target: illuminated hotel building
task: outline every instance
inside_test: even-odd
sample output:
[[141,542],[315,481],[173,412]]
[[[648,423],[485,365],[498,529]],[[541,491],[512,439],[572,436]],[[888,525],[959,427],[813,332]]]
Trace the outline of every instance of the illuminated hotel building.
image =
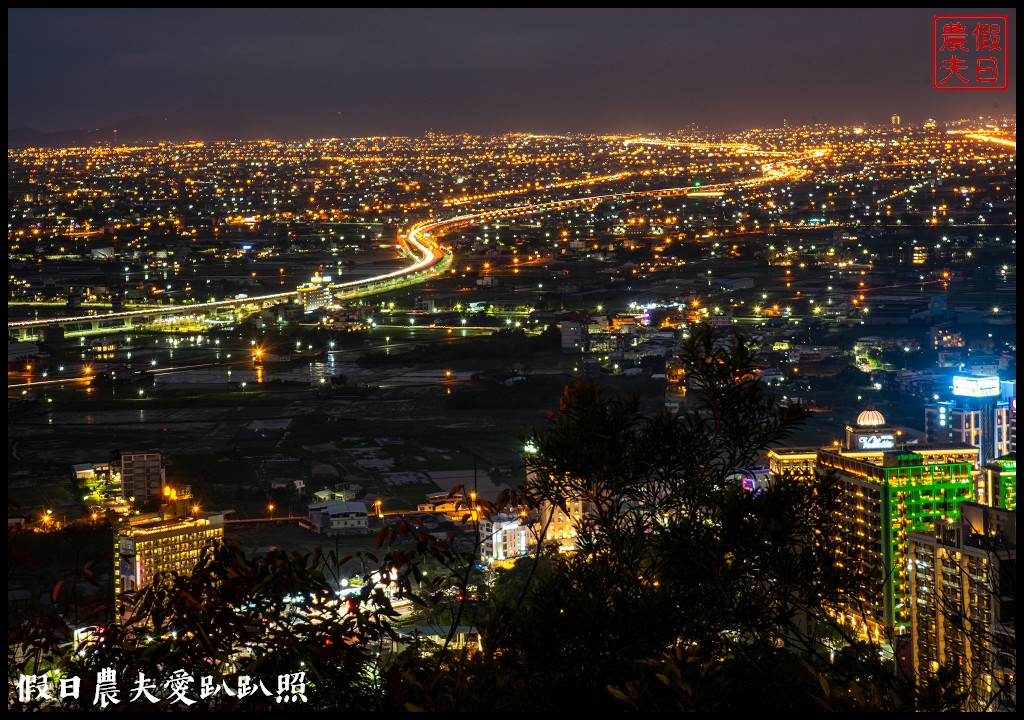
[[872,458],[887,450],[892,450],[902,443],[902,431],[894,427],[887,426],[881,413],[870,406],[860,413],[855,424],[846,426],[844,446],[837,440],[832,447],[779,448],[769,449],[767,453],[769,465],[769,478],[787,472],[809,477],[819,467],[818,454],[820,450],[833,450],[852,457]]
[[331,304],[333,300],[333,284],[331,276],[314,276],[310,282],[299,286],[297,290],[304,312],[309,313],[320,308]]
[[541,528],[547,528],[544,538],[544,542],[557,544],[560,551],[569,552],[576,549],[577,531],[584,517],[590,513],[590,503],[580,500],[566,502],[564,508],[546,501],[542,502],[539,512],[539,523]]
[[803,448],[772,448],[767,451],[767,455],[769,467],[769,479],[778,477],[785,473],[791,473],[798,476],[811,477],[817,465],[818,447],[805,447]]
[[1015,709],[1015,621],[1016,539],[1015,512],[973,503],[963,503],[959,522],[938,523],[932,532],[912,532],[908,534],[910,566],[911,614],[911,643],[914,672],[920,678],[934,678],[940,667],[950,665],[962,671],[969,697],[967,709],[973,711]]
[[511,567],[511,563],[528,553],[531,545],[531,536],[528,526],[523,521],[523,517],[508,515],[500,515],[493,518],[487,518],[481,521],[481,556],[483,561],[493,566]]
[[839,609],[849,624],[863,632],[880,637],[893,628],[905,628],[911,620],[908,605],[909,592],[907,540],[908,532],[930,530],[935,523],[958,520],[960,503],[974,501],[979,449],[965,445],[908,445],[900,441],[900,431],[886,425],[883,415],[871,408],[859,414],[856,425],[847,427],[845,444],[823,448],[771,449],[768,454],[772,477],[787,470],[803,475],[834,472],[841,487],[841,506],[833,540],[844,547],[848,558],[867,574],[866,595],[849,598]]
[[194,568],[205,548],[219,544],[223,539],[224,517],[222,513],[199,513],[196,506],[190,506],[191,497],[185,492],[182,497],[173,498],[158,512],[129,516],[114,527],[114,553],[118,563],[114,578],[116,599],[120,606],[123,593],[136,591],[152,583],[157,574],[164,572],[187,573]]
[[867,632],[881,636],[888,630],[906,627],[910,620],[908,604],[909,593],[907,536],[908,532],[929,530],[937,523],[958,520],[960,504],[973,501],[977,448],[924,446],[910,451],[886,451],[872,457],[838,451],[819,451],[819,470],[836,472],[841,487],[842,505],[836,528],[836,543],[843,543],[848,557],[867,574],[870,593],[864,597],[849,598],[841,609],[851,624]]

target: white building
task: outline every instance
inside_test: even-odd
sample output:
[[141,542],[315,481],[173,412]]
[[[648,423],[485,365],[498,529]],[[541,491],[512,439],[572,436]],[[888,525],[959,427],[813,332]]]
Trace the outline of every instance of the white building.
[[325,534],[364,534],[368,532],[368,514],[366,504],[359,502],[332,501],[324,503],[309,504],[309,520]]
[[501,515],[481,523],[482,542],[481,547],[481,555],[484,563],[495,564],[525,556],[529,551],[531,534],[529,527],[523,523],[519,517],[508,515]]

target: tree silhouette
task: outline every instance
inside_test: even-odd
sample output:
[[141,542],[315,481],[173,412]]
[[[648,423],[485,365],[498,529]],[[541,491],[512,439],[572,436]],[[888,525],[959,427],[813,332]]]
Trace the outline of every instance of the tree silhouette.
[[[529,471],[524,486],[466,508],[461,522],[471,532],[437,537],[412,518],[392,518],[377,534],[377,551],[360,554],[362,589],[344,600],[333,593],[350,558],[273,552],[251,560],[229,544],[210,549],[189,575],[165,574],[131,597],[125,619],[109,624],[77,653],[61,645],[69,631],[62,618],[42,617],[9,637],[9,681],[45,670],[83,678],[81,698],[45,704],[47,708],[91,709],[98,671],[112,668],[121,679],[164,677],[176,671],[229,684],[242,675],[267,679],[304,672],[310,709],[352,711],[779,711],[949,710],[965,706],[965,684],[950,667],[918,682],[894,674],[892,664],[830,617],[830,609],[873,591],[848,548],[834,537],[841,492],[833,476],[775,477],[768,487],[751,493],[730,481],[737,469],[754,467],[765,449],[783,442],[807,415],[798,405],[780,405],[757,376],[752,345],[740,336],[717,336],[706,326],[692,332],[681,353],[689,390],[681,412],[644,414],[638,398],[613,396],[587,380],[567,386],[547,422],[525,438]],[[513,510],[534,528],[533,551],[487,584],[480,573],[480,519]],[[435,644],[416,638],[396,653],[398,616],[389,594],[410,599],[443,631]],[[192,709],[217,711],[281,709],[275,698],[261,692],[245,697],[222,693],[202,698]],[[480,645],[456,646],[456,627],[471,621],[477,628]],[[38,710],[44,703],[10,694],[10,709]],[[178,709],[167,689],[157,689],[157,708]],[[567,517],[572,533],[551,543],[554,527]]]

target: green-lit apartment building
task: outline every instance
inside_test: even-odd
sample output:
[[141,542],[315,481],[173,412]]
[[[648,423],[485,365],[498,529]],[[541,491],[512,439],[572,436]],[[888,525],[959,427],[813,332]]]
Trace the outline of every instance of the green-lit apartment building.
[[982,471],[978,491],[978,501],[990,506],[1010,510],[1016,510],[1016,462],[1015,451],[986,463]]
[[930,531],[936,523],[958,521],[960,504],[974,501],[978,480],[978,448],[968,445],[926,445],[904,444],[901,430],[887,426],[880,412],[870,408],[860,414],[856,424],[847,427],[845,442],[822,448],[772,449],[768,454],[770,477],[786,471],[799,475],[831,472],[838,478],[843,496],[833,539],[845,558],[865,574],[862,591],[851,592],[837,611],[857,631],[881,641],[910,628],[908,532]]
[[932,446],[917,450],[884,452],[880,458],[857,457],[843,451],[823,450],[818,453],[818,469],[835,471],[843,491],[843,503],[837,523],[835,540],[844,548],[848,561],[856,563],[868,575],[865,592],[849,598],[840,609],[850,624],[880,639],[887,637],[889,631],[901,632],[910,624],[908,551],[907,536],[909,532],[931,530],[935,524],[959,520],[960,504],[974,500],[976,448]]

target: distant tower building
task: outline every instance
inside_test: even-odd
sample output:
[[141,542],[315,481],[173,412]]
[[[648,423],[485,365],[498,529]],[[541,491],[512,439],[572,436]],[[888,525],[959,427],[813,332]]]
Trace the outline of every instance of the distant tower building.
[[133,498],[137,507],[147,502],[163,500],[166,483],[165,471],[163,466],[161,453],[157,450],[146,450],[148,451],[121,452],[122,499],[126,501]]
[[1009,412],[1009,431],[1008,429],[1009,440],[1008,444],[1011,452],[1015,453],[1016,449],[1016,397],[1015,395],[1008,400]]
[[893,127],[899,127],[901,124],[901,116],[897,114],[893,114],[891,117],[891,123]]
[[982,449],[983,463],[1015,451],[1015,433],[1011,433],[1011,411],[1008,403],[999,402],[993,403],[991,408],[965,406],[962,402],[934,402],[925,406],[925,423],[926,443],[965,443]]
[[587,325],[580,322],[572,321],[563,321],[561,324],[561,347],[563,353],[581,353],[586,351],[587,331]]
[[952,665],[962,670],[969,696],[967,711],[1012,711],[1015,706],[1015,672],[1016,664],[1015,621],[1016,539],[1015,512],[974,503],[962,503],[959,522],[937,524],[932,532],[908,532],[908,550],[910,574],[911,645],[915,675],[920,678],[934,678],[940,667]]
[[82,308],[83,296],[81,292],[72,287],[68,292],[66,311],[67,316],[76,316],[81,314]]

